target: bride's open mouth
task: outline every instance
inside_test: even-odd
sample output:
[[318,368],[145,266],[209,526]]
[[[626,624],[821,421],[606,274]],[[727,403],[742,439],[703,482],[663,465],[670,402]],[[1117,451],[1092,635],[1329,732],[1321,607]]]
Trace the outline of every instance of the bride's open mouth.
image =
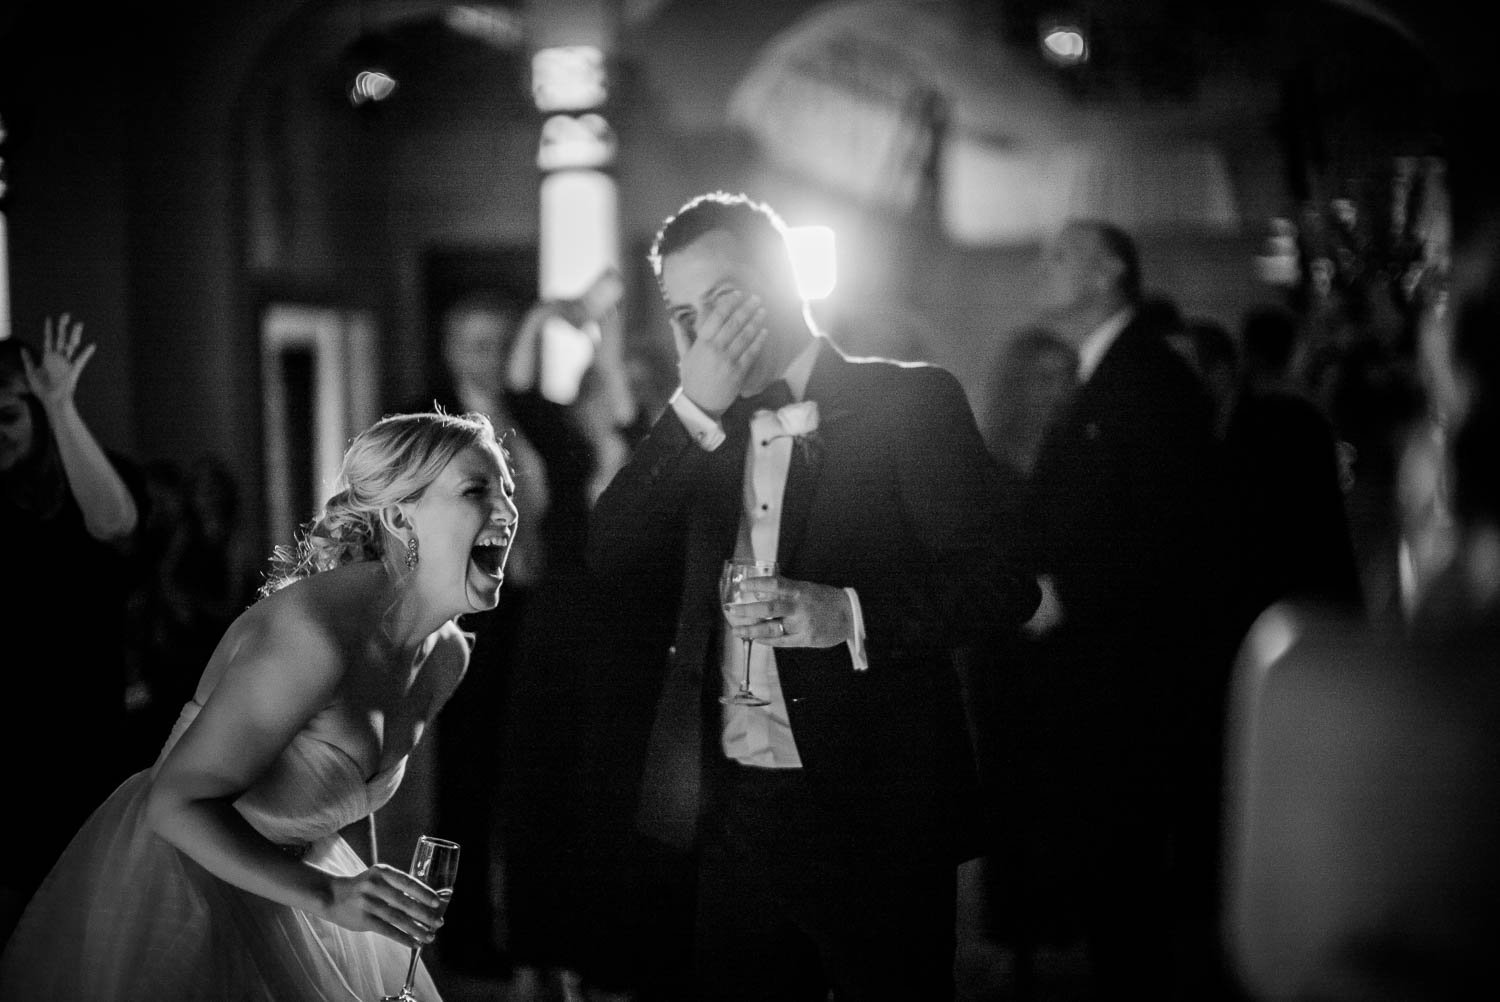
[[503,566],[510,541],[508,536],[483,539],[471,549],[471,560],[479,570],[489,577],[499,579],[503,577]]

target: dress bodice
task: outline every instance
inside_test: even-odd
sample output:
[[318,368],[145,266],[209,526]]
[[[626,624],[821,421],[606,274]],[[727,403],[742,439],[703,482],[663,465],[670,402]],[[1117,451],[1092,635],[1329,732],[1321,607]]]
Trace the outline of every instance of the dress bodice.
[[[234,806],[257,831],[278,845],[301,846],[337,834],[340,830],[378,810],[390,799],[400,784],[407,761],[405,757],[366,780],[357,761],[349,753],[306,728],[296,735],[263,775],[235,801]],[[158,765],[202,709],[194,700],[185,704],[157,760]]]

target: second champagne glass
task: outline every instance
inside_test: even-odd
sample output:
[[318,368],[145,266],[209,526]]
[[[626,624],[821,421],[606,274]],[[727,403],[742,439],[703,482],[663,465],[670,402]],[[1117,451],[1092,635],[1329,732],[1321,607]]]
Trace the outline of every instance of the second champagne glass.
[[[460,846],[456,843],[423,834],[415,847],[409,873],[429,887],[441,898],[441,910],[445,911],[452,894],[458,865]],[[398,994],[382,997],[381,1002],[419,1002],[412,990],[421,947],[413,945],[405,983]]]
[[[735,558],[724,561],[719,584],[720,599],[727,618],[729,606],[750,601],[742,597],[743,586],[749,579],[775,577],[778,572],[776,562],[746,558]],[[721,697],[720,701],[725,704],[751,706],[764,706],[769,704],[769,700],[754,693],[750,685],[750,663],[752,640],[745,639],[743,643],[745,665],[742,679],[738,691],[731,696]]]

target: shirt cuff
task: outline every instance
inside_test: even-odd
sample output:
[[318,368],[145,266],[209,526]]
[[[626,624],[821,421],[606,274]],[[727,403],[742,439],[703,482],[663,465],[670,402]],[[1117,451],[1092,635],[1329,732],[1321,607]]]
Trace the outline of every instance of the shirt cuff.
[[707,451],[714,451],[727,437],[720,422],[711,417],[689,399],[680,385],[669,399],[669,404],[699,447]]
[[868,670],[868,660],[865,645],[865,629],[860,602],[855,589],[846,587],[844,590],[850,601],[852,614],[852,635],[848,641],[853,670],[859,672]]

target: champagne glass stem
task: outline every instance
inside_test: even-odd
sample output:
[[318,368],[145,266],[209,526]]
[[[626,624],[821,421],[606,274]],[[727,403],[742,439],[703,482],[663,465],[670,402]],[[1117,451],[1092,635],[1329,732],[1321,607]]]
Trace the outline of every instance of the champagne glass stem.
[[421,946],[412,946],[410,953],[409,966],[401,993],[399,997],[405,999],[413,998],[412,992]]
[[751,693],[750,668],[750,661],[752,650],[752,641],[744,639],[743,643],[745,667],[742,687],[742,691],[747,694]]

